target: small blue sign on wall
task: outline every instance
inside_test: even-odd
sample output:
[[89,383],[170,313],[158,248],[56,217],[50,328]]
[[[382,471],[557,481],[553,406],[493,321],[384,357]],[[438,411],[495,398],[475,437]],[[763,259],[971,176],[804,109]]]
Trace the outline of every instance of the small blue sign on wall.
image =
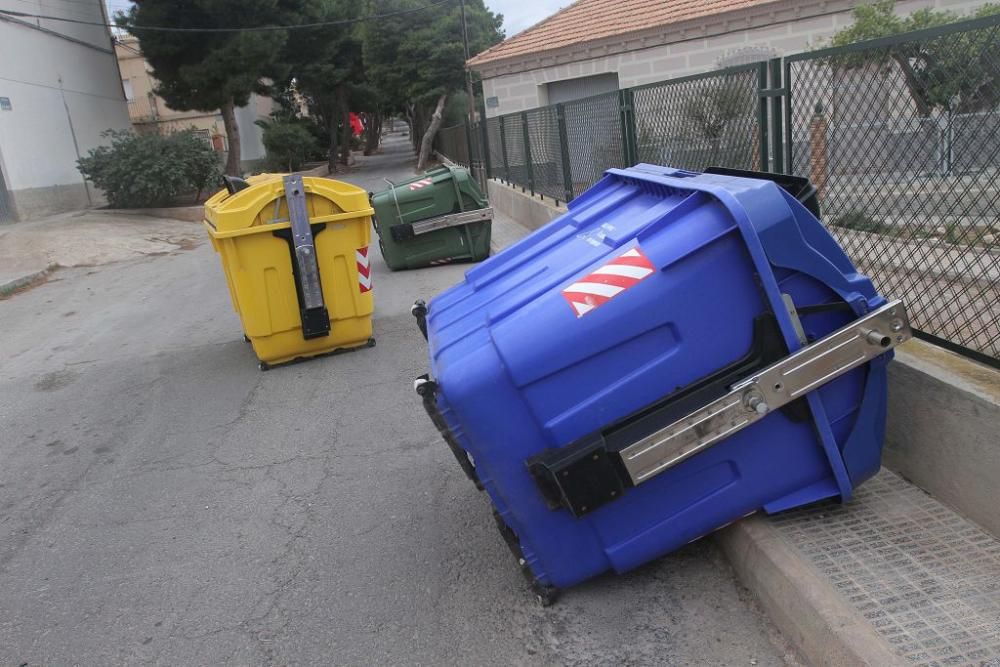
[[0,111],[12,111],[12,104],[9,97],[0,97]]

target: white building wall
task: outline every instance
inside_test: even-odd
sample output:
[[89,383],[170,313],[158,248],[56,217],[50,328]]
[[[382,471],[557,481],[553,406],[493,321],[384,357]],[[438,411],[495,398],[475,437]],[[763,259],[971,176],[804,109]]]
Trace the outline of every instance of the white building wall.
[[[10,98],[11,111],[0,111],[0,166],[8,194],[8,205],[14,208],[19,219],[29,219],[57,212],[77,209],[100,203],[100,194],[86,184],[76,167],[76,159],[106,141],[99,135],[107,129],[130,129],[130,124],[116,61],[107,28],[42,20],[20,19],[36,26],[65,35],[67,39],[11,21],[0,20],[0,97]],[[105,17],[99,0],[55,4],[28,0],[0,0],[0,9],[103,22]]]
[[[483,79],[484,98],[497,97],[498,106],[486,108],[487,118],[547,105],[546,83],[554,81],[612,72],[618,73],[620,88],[626,88],[709,71],[727,65],[729,60],[754,51],[771,53],[770,57],[787,56],[823,46],[834,33],[853,22],[851,11],[847,10],[770,25],[733,31],[722,34],[606,56],[593,58]],[[986,3],[972,0],[901,0],[896,3],[896,13],[908,14],[921,8],[930,7],[967,13]]]

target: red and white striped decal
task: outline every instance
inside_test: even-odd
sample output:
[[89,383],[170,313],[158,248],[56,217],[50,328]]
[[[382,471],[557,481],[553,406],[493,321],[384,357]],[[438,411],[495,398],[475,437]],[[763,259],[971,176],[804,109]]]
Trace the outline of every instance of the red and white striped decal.
[[358,274],[358,280],[360,293],[366,293],[372,289],[372,283],[369,250],[367,246],[356,250],[356,262]]
[[596,270],[563,289],[562,294],[579,318],[652,275],[656,269],[638,245],[611,260]]
[[433,183],[432,178],[425,178],[410,184],[409,184],[408,188],[410,191],[414,191],[430,185]]

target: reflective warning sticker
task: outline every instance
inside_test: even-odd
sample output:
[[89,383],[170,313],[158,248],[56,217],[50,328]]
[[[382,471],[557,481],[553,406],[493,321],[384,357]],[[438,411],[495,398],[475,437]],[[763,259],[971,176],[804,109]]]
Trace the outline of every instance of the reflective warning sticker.
[[356,261],[358,276],[359,290],[362,294],[372,290],[372,283],[369,250],[367,246],[356,250]]
[[426,178],[417,181],[413,183],[409,184],[408,188],[411,192],[423,188],[432,184],[433,182],[431,178]]
[[596,270],[563,289],[562,294],[573,309],[577,317],[581,317],[655,273],[655,267],[638,246],[636,246],[611,260]]

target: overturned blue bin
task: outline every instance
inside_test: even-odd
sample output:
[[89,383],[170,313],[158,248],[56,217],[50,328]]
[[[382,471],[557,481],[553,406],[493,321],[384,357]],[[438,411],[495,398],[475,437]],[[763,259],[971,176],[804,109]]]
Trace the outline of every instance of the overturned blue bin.
[[498,525],[541,601],[551,602],[557,591],[606,571],[625,572],[760,509],[773,513],[827,498],[850,499],[853,488],[879,470],[887,400],[886,366],[895,347],[912,335],[903,304],[881,297],[794,193],[809,190],[807,180],[746,172],[696,173],[642,164],[630,169],[615,169],[569,205],[568,213],[466,273],[465,281],[413,309],[429,345],[430,373],[415,381],[428,412],[469,477],[491,497]]

